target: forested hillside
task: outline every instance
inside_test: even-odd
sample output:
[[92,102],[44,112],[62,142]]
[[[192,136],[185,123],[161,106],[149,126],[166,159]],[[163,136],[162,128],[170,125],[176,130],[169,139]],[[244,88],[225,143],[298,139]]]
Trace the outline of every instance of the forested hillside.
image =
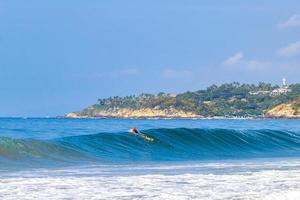
[[[75,115],[80,116],[101,117],[105,111],[106,115],[125,109],[127,112],[146,109],[157,110],[169,112],[183,112],[192,113],[196,115],[207,117],[214,116],[262,116],[269,110],[281,104],[291,102],[300,96],[300,84],[293,84],[289,86],[290,91],[279,95],[271,95],[265,91],[272,91],[277,88],[279,88],[279,86],[266,83],[259,83],[258,85],[250,84],[241,84],[237,82],[227,84],[223,84],[219,86],[213,85],[204,90],[200,90],[192,92],[189,91],[175,95],[163,93],[160,93],[156,95],[150,94],[144,94],[121,97],[117,96],[104,99],[98,99],[97,103],[79,112],[75,113]],[[263,91],[257,95],[250,94],[254,92],[257,91]],[[294,107],[298,105],[299,101],[296,102]]]

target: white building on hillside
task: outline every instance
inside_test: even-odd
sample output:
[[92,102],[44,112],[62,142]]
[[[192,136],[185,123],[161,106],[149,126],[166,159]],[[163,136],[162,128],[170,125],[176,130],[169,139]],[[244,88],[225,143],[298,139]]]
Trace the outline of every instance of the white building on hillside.
[[290,89],[288,84],[287,83],[285,78],[283,78],[282,82],[283,82],[282,86],[279,88],[275,89],[272,91],[271,91],[270,95],[273,96],[275,96],[287,93],[287,92],[291,92],[291,89]]
[[267,91],[263,90],[259,91],[250,91],[249,94],[252,95],[263,95],[276,96],[290,92],[291,92],[291,89],[289,87],[285,78],[283,78],[282,81],[282,86],[271,91]]

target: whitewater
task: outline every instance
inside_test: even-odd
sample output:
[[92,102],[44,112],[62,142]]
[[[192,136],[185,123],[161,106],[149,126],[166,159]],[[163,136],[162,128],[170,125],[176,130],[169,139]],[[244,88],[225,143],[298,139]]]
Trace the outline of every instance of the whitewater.
[[[300,120],[191,120],[112,119],[88,119],[22,118],[0,118],[0,199],[300,199]],[[146,135],[154,139],[154,142],[148,142],[127,132],[131,127],[137,127]]]

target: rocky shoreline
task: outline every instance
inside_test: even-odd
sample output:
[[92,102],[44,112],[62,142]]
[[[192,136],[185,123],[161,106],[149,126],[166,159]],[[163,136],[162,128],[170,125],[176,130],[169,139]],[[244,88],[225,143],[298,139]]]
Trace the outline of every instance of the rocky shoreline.
[[95,118],[203,118],[203,116],[195,114],[191,112],[187,112],[175,109],[166,109],[162,110],[146,108],[140,109],[129,109],[125,108],[127,109],[109,110],[105,110],[96,112],[92,114],[90,114],[87,112],[74,112],[68,113],[64,116],[70,118],[90,118],[88,117]]
[[236,120],[256,120],[277,119],[300,119],[300,116],[293,117],[279,116],[272,116],[268,115],[262,116],[197,116],[193,115],[189,116],[188,115],[180,116],[179,115],[175,116],[166,115],[146,116],[132,116],[124,115],[126,116],[111,114],[106,114],[93,116],[85,115],[81,115],[80,113],[72,112],[71,113],[67,113],[63,118],[75,118],[79,119],[83,118],[90,119],[218,119],[223,120],[221,119]]
[[227,115],[209,116],[204,116],[197,114],[193,112],[189,112],[177,109],[172,107],[164,109],[156,108],[142,108],[138,109],[128,108],[117,108],[99,109],[94,105],[87,108],[79,112],[73,112],[65,114],[64,117],[69,118],[109,118],[132,119],[300,119],[300,108],[299,108],[296,100],[289,103],[281,104],[267,111],[263,114],[259,115],[247,115],[241,116],[237,115],[235,116],[231,115]]

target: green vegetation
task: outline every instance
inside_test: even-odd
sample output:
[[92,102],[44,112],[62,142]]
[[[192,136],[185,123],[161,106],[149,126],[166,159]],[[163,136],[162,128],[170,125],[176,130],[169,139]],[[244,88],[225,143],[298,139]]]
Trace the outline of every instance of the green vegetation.
[[292,104],[292,108],[295,110],[295,114],[298,115],[300,114],[300,97],[296,98],[296,99]]
[[[259,83],[258,85],[250,84],[241,84],[237,82],[234,82],[229,84],[223,84],[219,86],[213,85],[204,90],[200,90],[193,92],[187,92],[176,95],[173,95],[162,93],[156,95],[150,94],[142,94],[138,96],[133,96],[119,97],[117,96],[98,100],[97,104],[83,110],[80,114],[91,116],[98,111],[102,111],[106,110],[112,111],[124,108],[135,109],[149,108],[154,109],[169,109],[174,108],[179,110],[193,112],[193,113],[205,116],[261,116],[268,110],[280,104],[290,102],[300,96],[300,84],[294,84],[289,87],[292,91],[279,95],[275,96],[268,94],[251,95],[249,92],[254,91],[271,91],[280,87],[266,83]],[[300,105],[300,97],[294,105],[296,107]]]

